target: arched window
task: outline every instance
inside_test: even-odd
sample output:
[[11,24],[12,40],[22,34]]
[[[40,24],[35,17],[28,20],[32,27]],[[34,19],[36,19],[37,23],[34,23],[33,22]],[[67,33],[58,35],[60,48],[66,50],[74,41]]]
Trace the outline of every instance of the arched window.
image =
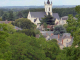
[[49,10],[50,12],[50,7]]
[[46,10],[47,12],[47,7]]

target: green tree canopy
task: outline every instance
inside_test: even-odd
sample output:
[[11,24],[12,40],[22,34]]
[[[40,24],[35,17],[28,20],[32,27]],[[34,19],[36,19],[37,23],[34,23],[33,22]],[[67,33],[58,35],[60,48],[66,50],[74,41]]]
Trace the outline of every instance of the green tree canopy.
[[56,35],[60,34],[61,35],[64,33],[66,33],[66,31],[64,27],[60,25],[61,26],[55,26],[54,28],[54,32],[52,32]]
[[8,20],[10,21],[14,21],[14,18],[13,11],[9,11],[9,15]]
[[78,20],[73,19],[73,15],[69,15],[69,17],[67,21],[68,22],[68,26],[67,31],[73,35],[71,36],[75,37],[73,38],[74,42],[73,40],[73,46],[74,46],[78,45],[76,46],[80,47],[80,13],[79,9],[80,11],[80,6],[76,6],[75,9],[77,13],[76,17],[77,19]]
[[57,55],[58,55],[59,51],[60,51],[59,46],[58,46],[56,41],[52,40],[53,41],[47,41],[43,38],[36,39],[38,38],[28,36],[22,33],[13,33],[15,34],[11,34],[8,38],[5,39],[10,43],[10,50],[12,53],[12,60],[28,60],[26,59],[33,60],[55,60]]
[[19,18],[21,19],[16,19],[14,23],[14,25],[19,27],[23,29],[35,29],[36,27],[37,26],[28,19],[26,18]]
[[5,13],[2,15],[2,19],[3,21],[8,20],[8,15],[9,14]]
[[72,14],[71,13],[68,17],[68,21],[67,19],[68,25],[67,32],[71,33],[73,36],[73,32],[77,29],[76,28],[77,23],[76,25],[77,20],[74,19]]
[[4,14],[3,10],[0,10],[0,16],[2,16]]
[[2,21],[2,18],[0,18],[0,21]]
[[80,47],[78,48],[72,47],[68,47],[66,48],[65,48],[62,50],[61,51],[59,54],[60,55],[57,55],[56,59],[59,60],[80,60],[80,50],[79,52]]
[[24,15],[20,12],[18,12],[17,16],[18,18],[22,18],[23,16]]
[[45,24],[54,25],[55,24],[55,20],[53,20],[53,18],[50,14],[49,12],[48,15],[43,18],[42,17],[41,24],[47,23]]
[[27,29],[23,29],[25,30],[20,30],[16,32],[23,33],[24,33],[28,36],[34,36],[35,38],[36,34],[34,30]]
[[8,31],[7,24],[0,24],[0,60],[10,60],[11,56],[11,53],[8,49],[9,45],[10,45],[6,40],[6,39],[9,35],[7,31]]

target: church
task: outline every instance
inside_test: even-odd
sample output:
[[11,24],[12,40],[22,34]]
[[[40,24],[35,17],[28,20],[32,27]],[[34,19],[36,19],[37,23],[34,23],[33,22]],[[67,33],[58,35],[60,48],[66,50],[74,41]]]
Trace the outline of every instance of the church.
[[55,24],[59,23],[60,19],[59,15],[57,14],[59,13],[53,13],[52,10],[52,2],[49,1],[49,0],[46,2],[44,2],[45,12],[31,12],[29,11],[27,18],[30,20],[32,20],[30,21],[37,25],[38,28],[40,26],[38,26],[40,23],[40,19],[41,21],[43,17],[44,18],[47,14],[48,15],[49,12],[50,14],[54,19],[53,20],[55,19]]

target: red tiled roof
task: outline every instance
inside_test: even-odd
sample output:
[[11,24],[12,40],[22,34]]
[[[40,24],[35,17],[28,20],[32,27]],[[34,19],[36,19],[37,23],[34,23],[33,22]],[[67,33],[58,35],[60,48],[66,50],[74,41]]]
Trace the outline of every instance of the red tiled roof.
[[0,23],[4,23],[7,24],[11,22],[14,22],[12,21],[0,21]]

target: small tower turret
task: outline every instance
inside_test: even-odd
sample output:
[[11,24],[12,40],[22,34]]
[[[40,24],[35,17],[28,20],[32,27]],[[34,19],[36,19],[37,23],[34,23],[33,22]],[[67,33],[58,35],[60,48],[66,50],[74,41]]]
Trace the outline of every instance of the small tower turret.
[[50,4],[50,1],[48,0],[47,3],[48,4]]

